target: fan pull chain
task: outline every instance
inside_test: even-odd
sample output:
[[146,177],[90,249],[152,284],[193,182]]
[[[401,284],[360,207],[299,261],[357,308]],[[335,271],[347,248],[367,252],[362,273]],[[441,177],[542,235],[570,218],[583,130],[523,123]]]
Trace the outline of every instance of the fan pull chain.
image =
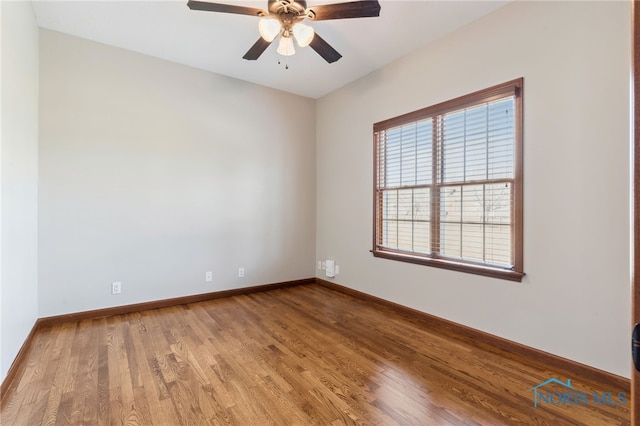
[[[285,64],[285,70],[288,70],[289,68],[288,64]],[[278,61],[278,65],[281,65],[281,62],[279,58]]]

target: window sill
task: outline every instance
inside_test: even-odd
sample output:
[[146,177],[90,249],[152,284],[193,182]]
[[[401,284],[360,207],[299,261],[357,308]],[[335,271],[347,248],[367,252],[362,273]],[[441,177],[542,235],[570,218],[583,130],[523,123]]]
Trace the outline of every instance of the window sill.
[[426,258],[419,256],[415,256],[408,254],[382,250],[372,250],[372,254],[376,257],[405,262],[435,267],[479,275],[518,282],[521,282],[526,273],[499,268],[477,265],[455,261],[447,259],[442,259]]

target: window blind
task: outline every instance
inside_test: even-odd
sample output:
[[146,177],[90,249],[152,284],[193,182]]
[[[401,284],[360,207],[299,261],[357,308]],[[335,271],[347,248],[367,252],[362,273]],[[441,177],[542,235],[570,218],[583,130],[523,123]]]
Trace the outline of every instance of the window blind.
[[374,126],[375,162],[374,255],[381,254],[415,262],[422,258],[441,261],[444,265],[461,267],[467,264],[492,270],[521,271],[521,201],[522,197],[521,166],[521,104],[522,79],[373,125]]

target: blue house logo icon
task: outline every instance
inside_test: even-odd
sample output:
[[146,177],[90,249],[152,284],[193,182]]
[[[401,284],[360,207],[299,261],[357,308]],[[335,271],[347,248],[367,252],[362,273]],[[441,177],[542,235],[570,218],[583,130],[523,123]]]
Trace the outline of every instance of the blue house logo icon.
[[[558,384],[572,390],[573,392],[574,388],[571,385],[571,380],[567,379],[566,383],[559,380],[555,378],[551,378],[547,380],[530,389],[534,392],[534,407],[538,407],[538,399],[539,389],[549,384],[554,383]],[[548,402],[548,398],[543,398],[546,399]]]
[[[545,405],[581,406],[589,404],[604,405],[623,405],[627,403],[628,399],[626,392],[600,391],[594,391],[590,392],[582,391],[576,391],[569,378],[566,383],[561,381],[556,378],[551,378],[529,389],[534,392],[534,407]],[[547,389],[542,389],[544,386],[552,385]]]

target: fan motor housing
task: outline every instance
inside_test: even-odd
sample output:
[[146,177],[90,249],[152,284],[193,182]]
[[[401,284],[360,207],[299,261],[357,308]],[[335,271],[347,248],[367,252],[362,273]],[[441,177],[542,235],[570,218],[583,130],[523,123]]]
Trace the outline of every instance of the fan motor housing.
[[270,14],[274,14],[279,15],[289,14],[297,16],[304,15],[307,8],[305,0],[294,1],[284,0],[279,0],[277,1],[269,2],[269,6],[268,6]]

